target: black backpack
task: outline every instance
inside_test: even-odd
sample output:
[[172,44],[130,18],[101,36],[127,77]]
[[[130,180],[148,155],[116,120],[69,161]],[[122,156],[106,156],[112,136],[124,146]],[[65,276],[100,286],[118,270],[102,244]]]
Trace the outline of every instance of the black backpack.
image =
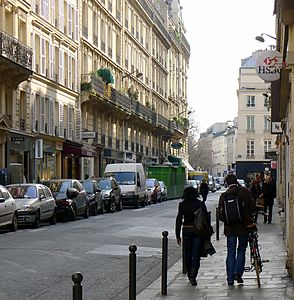
[[243,223],[244,217],[244,204],[242,200],[238,197],[238,194],[241,188],[240,188],[234,193],[225,193],[224,197],[223,210],[223,218],[225,223],[230,225]]

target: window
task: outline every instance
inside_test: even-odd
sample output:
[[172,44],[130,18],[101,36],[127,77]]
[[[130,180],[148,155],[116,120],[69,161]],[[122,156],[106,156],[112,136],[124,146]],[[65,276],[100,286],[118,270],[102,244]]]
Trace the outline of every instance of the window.
[[255,148],[254,145],[254,140],[249,140],[245,143],[247,143],[247,157],[254,157]]
[[271,124],[270,117],[268,116],[264,116],[264,130],[266,131],[270,131],[271,129]]
[[264,140],[264,153],[269,152],[271,149],[271,140]]
[[247,130],[251,130],[250,131],[254,130],[254,116],[247,116]]

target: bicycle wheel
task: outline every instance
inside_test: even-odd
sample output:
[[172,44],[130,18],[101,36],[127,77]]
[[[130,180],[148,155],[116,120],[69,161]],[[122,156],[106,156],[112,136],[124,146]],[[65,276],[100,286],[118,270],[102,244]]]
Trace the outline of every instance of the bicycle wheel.
[[256,274],[257,282],[259,289],[261,285],[260,280],[260,275],[259,277],[260,273],[258,261],[258,258],[256,256],[255,254],[253,259],[254,261],[254,266]]

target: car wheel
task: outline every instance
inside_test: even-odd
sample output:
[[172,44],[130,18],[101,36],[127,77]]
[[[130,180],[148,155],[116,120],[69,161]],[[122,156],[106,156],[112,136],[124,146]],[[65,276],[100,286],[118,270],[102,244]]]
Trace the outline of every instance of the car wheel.
[[39,228],[40,226],[40,213],[38,210],[35,216],[35,220],[33,224],[32,223],[33,228]]
[[53,214],[49,221],[50,224],[52,225],[56,225],[57,221],[56,214],[54,211]]
[[18,227],[18,222],[17,215],[15,212],[13,216],[12,222],[9,227],[10,231],[16,231]]
[[86,205],[85,212],[83,216],[83,218],[87,219],[88,217],[89,219],[89,205]]

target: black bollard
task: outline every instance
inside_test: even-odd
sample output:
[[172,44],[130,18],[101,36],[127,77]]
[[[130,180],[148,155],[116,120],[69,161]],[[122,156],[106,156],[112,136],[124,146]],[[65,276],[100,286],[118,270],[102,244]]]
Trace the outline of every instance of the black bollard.
[[219,207],[216,207],[216,240],[219,240]]
[[73,289],[73,300],[82,300],[82,285],[81,283],[83,279],[83,275],[79,272],[77,272],[72,275],[72,281],[74,282]]
[[187,273],[186,258],[186,254],[184,253],[186,253],[185,249],[185,245],[183,237],[183,229],[182,231],[182,273],[185,274]]
[[167,295],[167,277],[168,259],[168,231],[163,231],[162,234],[163,238],[162,239],[162,273],[161,290],[161,295]]
[[132,245],[128,247],[130,252],[129,257],[129,300],[135,300],[136,298],[136,253],[137,249],[136,245]]

